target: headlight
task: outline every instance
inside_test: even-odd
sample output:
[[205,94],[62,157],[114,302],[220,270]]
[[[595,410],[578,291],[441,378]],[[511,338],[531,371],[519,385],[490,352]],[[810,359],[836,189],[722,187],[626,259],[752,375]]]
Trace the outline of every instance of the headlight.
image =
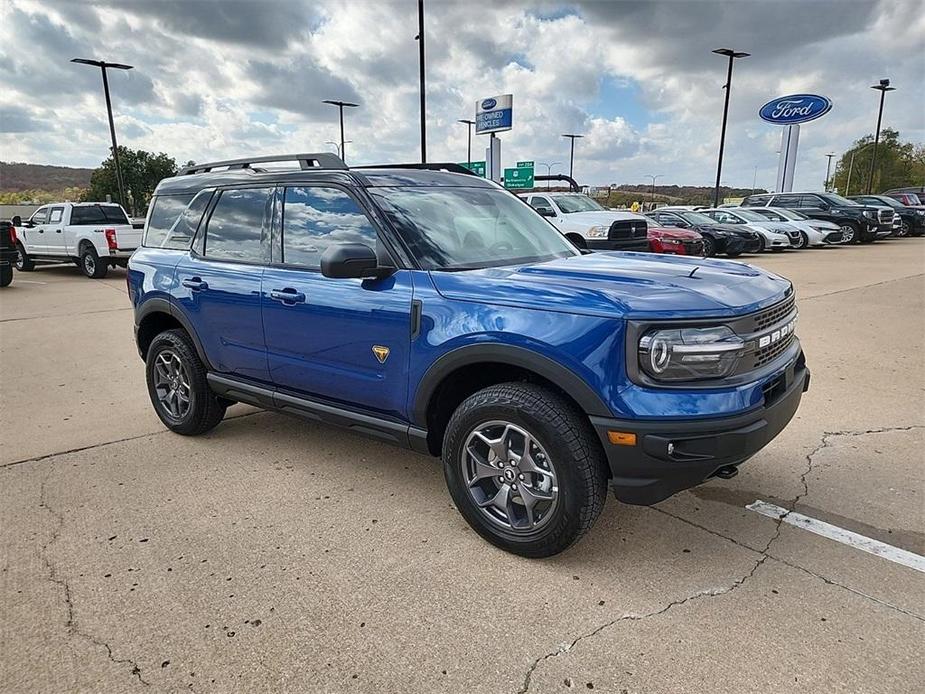
[[591,226],[588,230],[587,235],[590,238],[606,238],[608,230],[607,227],[600,225]]
[[638,349],[639,365],[651,378],[661,381],[686,381],[725,377],[734,371],[746,345],[727,325],[708,328],[659,329],[649,332],[640,338]]
[[660,238],[659,241],[664,244],[675,245],[681,244],[681,241],[676,239],[666,238]]
[[876,212],[869,210],[865,210],[863,213],[864,216],[870,218],[876,218]]
[[916,210],[916,215],[921,216],[925,216],[925,210]]

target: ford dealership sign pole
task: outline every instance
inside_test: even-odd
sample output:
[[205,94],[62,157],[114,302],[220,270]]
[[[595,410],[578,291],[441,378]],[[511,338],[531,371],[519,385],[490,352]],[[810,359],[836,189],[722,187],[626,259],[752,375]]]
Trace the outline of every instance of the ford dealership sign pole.
[[763,105],[759,110],[760,119],[773,124],[785,126],[782,133],[776,188],[776,192],[788,192],[792,190],[798,148],[800,124],[814,120],[828,113],[832,107],[832,102],[826,97],[809,94],[796,94],[776,98]]
[[502,174],[501,161],[501,142],[495,133],[512,129],[512,94],[506,94],[479,100],[476,105],[476,134],[491,134],[489,146],[486,150],[486,160],[488,164],[488,178],[497,182],[501,181]]

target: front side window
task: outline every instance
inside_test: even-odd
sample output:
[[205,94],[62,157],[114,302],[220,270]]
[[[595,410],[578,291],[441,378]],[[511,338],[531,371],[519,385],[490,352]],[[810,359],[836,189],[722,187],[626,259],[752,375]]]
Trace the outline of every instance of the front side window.
[[287,187],[284,202],[282,228],[282,263],[315,269],[320,268],[321,255],[329,246],[342,243],[360,243],[375,249],[377,240],[376,231],[363,211],[353,198],[338,188],[321,186]]
[[527,206],[507,192],[493,188],[435,187],[395,187],[370,190],[412,254],[426,270],[464,270],[536,262],[580,255],[563,235]]
[[41,208],[34,212],[30,220],[34,225],[38,225],[46,223],[48,212],[48,208]]
[[211,259],[251,263],[266,262],[268,249],[267,234],[272,189],[267,188],[223,190],[206,227],[204,255]]
[[567,214],[579,212],[598,211],[604,211],[603,207],[589,197],[582,195],[559,195],[555,196],[551,196],[563,213]]
[[159,195],[153,200],[143,243],[147,247],[165,247],[165,242],[170,231],[174,225],[193,198],[192,194],[186,195]]

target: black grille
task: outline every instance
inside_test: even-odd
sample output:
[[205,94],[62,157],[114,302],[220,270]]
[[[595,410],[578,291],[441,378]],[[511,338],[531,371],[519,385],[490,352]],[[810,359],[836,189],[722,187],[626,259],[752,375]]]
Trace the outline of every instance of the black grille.
[[647,239],[647,222],[640,220],[624,220],[622,221],[614,221],[610,227],[608,237],[610,241],[639,239]]
[[795,297],[793,294],[777,304],[757,314],[754,319],[754,330],[758,331],[777,323],[793,310],[795,302]]
[[693,240],[691,241],[683,241],[682,244],[684,248],[687,255],[703,255],[703,244],[702,240]]
[[757,368],[766,364],[773,360],[787,349],[793,341],[795,334],[791,332],[785,337],[777,341],[757,350],[754,354],[753,368]]

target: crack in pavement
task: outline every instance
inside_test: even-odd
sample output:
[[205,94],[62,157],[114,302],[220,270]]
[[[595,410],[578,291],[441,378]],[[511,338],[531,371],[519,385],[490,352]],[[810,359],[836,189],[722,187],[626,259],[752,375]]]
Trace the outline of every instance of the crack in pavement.
[[921,617],[904,609],[843,585],[800,566],[792,564],[770,554],[771,547],[780,537],[785,519],[794,511],[796,505],[809,494],[808,476],[813,472],[815,457],[823,450],[830,447],[832,439],[839,436],[855,436],[925,428],[916,425],[856,431],[824,432],[820,444],[806,455],[806,468],[801,474],[799,480],[802,489],[787,505],[786,513],[775,519],[776,525],[774,531],[762,549],[756,549],[746,544],[664,510],[653,506],[651,509],[714,535],[759,555],[753,566],[745,575],[723,588],[703,590],[670,602],[662,608],[642,615],[630,613],[619,617],[578,636],[570,642],[560,644],[557,649],[536,658],[524,674],[523,682],[516,694],[528,694],[533,674],[543,662],[569,652],[580,643],[623,621],[639,621],[660,616],[673,608],[704,597],[716,597],[730,594],[752,578],[761,566],[769,559],[776,561],[807,573],[830,585],[841,588],[877,603],[923,621]]
[[919,273],[900,277],[864,285],[842,289],[800,298],[801,303],[844,293],[856,291],[884,285],[896,282],[913,279],[925,276],[925,273]]
[[141,670],[137,663],[129,658],[116,658],[110,645],[106,642],[80,629],[75,621],[74,608],[69,582],[59,572],[48,556],[48,548],[57,541],[64,524],[64,517],[47,503],[46,492],[47,477],[41,482],[40,493],[40,507],[46,510],[56,521],[51,537],[40,547],[39,556],[46,568],[49,580],[61,588],[63,594],[67,615],[65,627],[69,635],[78,636],[96,646],[104,648],[110,661],[120,665],[132,665],[131,673],[142,684],[146,686],[150,684],[142,677]]

